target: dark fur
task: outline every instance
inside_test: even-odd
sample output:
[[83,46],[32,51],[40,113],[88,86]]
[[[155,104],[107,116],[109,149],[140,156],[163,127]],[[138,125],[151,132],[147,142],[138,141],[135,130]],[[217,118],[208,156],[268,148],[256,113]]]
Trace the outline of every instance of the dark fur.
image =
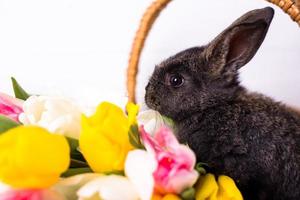
[[[238,84],[238,69],[247,63],[255,54],[264,39],[273,16],[273,10],[269,8],[252,11],[241,17],[209,44],[205,46],[188,49],[168,59],[157,66],[146,88],[145,102],[148,106],[173,119],[177,126],[177,134],[181,142],[186,142],[196,152],[197,160],[208,164],[214,174],[225,174],[233,178],[242,192],[245,199],[257,200],[261,199],[300,200],[300,114],[286,106],[260,94],[251,93]],[[184,77],[185,81],[181,87],[173,87],[168,83],[170,74],[179,74]]]

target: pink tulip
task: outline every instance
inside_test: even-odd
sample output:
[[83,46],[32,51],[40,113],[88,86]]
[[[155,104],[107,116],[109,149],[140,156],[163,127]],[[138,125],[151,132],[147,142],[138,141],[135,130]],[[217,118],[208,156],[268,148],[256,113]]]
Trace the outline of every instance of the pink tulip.
[[0,115],[3,115],[17,122],[19,122],[18,118],[19,116],[23,111],[22,107],[23,101],[12,97],[2,93],[0,93]]
[[170,129],[166,127],[161,127],[155,134],[153,138],[145,131],[142,125],[141,127],[141,137],[146,149],[149,153],[153,154],[157,162],[157,167],[153,174],[155,185],[155,190],[163,194],[168,193],[175,193],[177,194],[181,192],[185,189],[194,185],[197,180],[198,176],[197,172],[194,168],[196,161],[195,155],[192,150],[185,145],[181,145],[176,138]]
[[63,200],[64,198],[57,192],[51,190],[35,189],[37,190],[32,189],[34,190],[8,190],[5,192],[0,194],[0,200]]
[[24,191],[7,191],[6,193],[2,194],[1,195],[0,200],[41,200],[42,198],[42,192],[38,190],[28,190]]

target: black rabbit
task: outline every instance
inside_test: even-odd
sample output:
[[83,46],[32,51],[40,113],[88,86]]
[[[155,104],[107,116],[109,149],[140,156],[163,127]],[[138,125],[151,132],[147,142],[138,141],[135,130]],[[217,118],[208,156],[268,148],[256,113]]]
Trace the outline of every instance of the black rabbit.
[[238,75],[238,69],[250,61],[259,48],[265,37],[274,14],[274,10],[268,7],[263,9],[254,10],[247,13],[237,20],[210,43],[205,46],[188,49],[169,58],[157,66],[147,86],[145,99],[147,106],[173,119],[176,125],[177,135],[180,141],[188,144],[196,152],[197,160],[208,164],[212,172],[216,174],[226,174],[235,180],[245,199],[257,200],[261,199],[300,200],[300,114],[288,107],[267,97],[260,94],[249,92],[239,84]]

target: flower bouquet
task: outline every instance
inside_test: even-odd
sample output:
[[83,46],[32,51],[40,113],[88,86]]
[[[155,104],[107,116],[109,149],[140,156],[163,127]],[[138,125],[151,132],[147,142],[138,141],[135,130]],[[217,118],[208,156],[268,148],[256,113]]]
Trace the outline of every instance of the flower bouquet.
[[242,197],[233,180],[226,176],[220,176],[216,179],[213,174],[206,173],[204,164],[196,162],[195,154],[188,146],[179,143],[173,133],[172,121],[151,110],[139,112],[139,106],[132,103],[127,103],[125,111],[116,105],[108,102],[103,102],[89,114],[85,113],[83,109],[67,98],[54,96],[29,95],[18,83],[15,79],[12,79],[15,97],[0,93],[0,200],[66,200],[70,199],[89,200],[101,199],[110,200],[146,200],[155,199],[171,200],[184,199],[188,200],[223,199],[241,200]]

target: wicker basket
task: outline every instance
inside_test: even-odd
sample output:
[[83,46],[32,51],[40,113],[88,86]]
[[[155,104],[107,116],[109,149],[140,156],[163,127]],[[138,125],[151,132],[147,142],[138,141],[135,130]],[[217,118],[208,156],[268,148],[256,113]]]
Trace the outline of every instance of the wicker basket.
[[[172,1],[170,0],[155,0],[147,9],[142,18],[137,32],[136,33],[134,41],[132,47],[130,55],[129,62],[127,70],[127,86],[128,98],[129,102],[136,102],[136,79],[138,71],[138,66],[140,58],[141,53],[143,48],[148,34],[154,22],[159,15],[162,10]],[[296,22],[300,27],[300,0],[266,0],[280,7],[285,13],[289,14],[292,20]]]

